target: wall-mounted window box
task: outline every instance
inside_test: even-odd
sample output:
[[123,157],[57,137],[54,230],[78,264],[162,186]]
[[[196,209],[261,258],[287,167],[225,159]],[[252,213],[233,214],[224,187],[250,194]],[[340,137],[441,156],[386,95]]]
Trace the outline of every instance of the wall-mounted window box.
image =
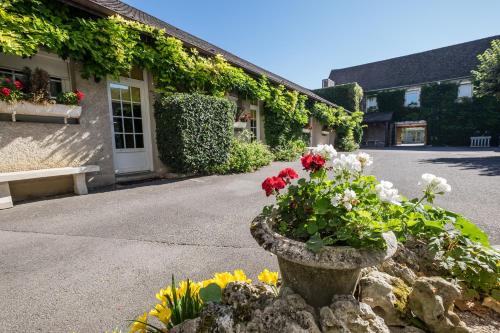
[[247,128],[247,122],[243,122],[239,121],[238,122],[234,122],[233,127],[237,129],[243,129]]
[[80,118],[82,109],[81,106],[75,105],[53,104],[49,103],[43,104],[38,104],[22,101],[11,103],[0,101],[0,114],[10,114],[12,117],[12,121],[16,122],[16,115],[22,115],[46,117],[63,118],[66,124],[68,119],[76,119]]
[[331,132],[329,131],[322,130],[321,133],[324,137],[325,136],[329,134]]

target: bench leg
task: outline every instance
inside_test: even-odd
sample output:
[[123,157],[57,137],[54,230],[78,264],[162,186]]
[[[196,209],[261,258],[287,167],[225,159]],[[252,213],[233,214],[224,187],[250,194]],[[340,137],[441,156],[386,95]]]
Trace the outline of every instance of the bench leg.
[[79,195],[83,195],[88,194],[87,186],[86,184],[85,173],[81,173],[79,174],[75,174],[73,175],[74,185],[74,193]]
[[13,203],[10,191],[9,183],[7,182],[2,182],[4,183],[0,183],[0,209],[4,209],[11,208],[13,207]]

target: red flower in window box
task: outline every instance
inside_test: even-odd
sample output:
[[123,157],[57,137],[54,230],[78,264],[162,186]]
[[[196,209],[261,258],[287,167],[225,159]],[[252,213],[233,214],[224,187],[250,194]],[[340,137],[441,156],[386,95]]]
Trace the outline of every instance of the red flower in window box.
[[78,102],[80,102],[84,99],[85,95],[84,93],[78,90],[76,90],[75,93],[76,97]]
[[6,97],[10,96],[11,92],[11,89],[10,89],[6,87],[2,87],[0,91],[2,95],[6,96]]
[[23,89],[24,86],[22,82],[18,80],[17,79],[14,83],[15,86],[17,90],[19,90]]
[[311,154],[306,154],[308,155],[304,155],[301,159],[301,162],[305,170],[310,171],[316,171],[321,169],[324,165],[326,161],[325,160],[321,155]]

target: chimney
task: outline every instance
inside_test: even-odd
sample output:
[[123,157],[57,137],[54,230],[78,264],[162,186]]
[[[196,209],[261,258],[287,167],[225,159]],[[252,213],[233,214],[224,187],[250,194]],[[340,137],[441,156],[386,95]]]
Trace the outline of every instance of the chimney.
[[322,88],[326,88],[335,86],[335,82],[329,78],[325,79],[323,79],[322,82]]

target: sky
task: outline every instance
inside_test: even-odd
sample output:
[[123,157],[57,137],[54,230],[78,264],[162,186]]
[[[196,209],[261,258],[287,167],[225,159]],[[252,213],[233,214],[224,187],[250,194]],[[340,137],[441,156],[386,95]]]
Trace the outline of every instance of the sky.
[[331,69],[347,67],[404,55],[500,34],[500,0],[420,0],[416,1],[396,0],[202,0],[125,0],[125,2],[276,74],[311,89],[320,87],[322,79],[327,78]]

